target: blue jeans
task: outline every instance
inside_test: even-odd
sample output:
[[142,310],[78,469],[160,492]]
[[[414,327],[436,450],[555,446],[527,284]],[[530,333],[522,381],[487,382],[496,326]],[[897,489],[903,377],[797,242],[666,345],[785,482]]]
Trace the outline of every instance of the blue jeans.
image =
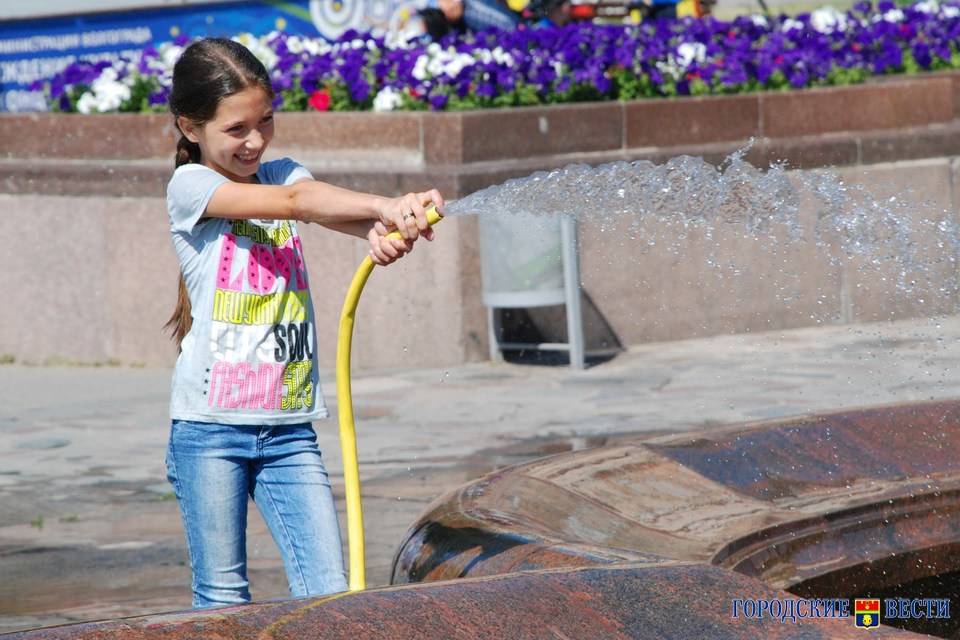
[[229,425],[173,420],[166,462],[168,474],[181,510],[192,569],[193,606],[197,608],[250,602],[246,565],[246,530],[248,495],[254,499],[281,552],[292,596],[322,595],[346,590],[340,535],[330,483],[316,443],[316,436],[310,423],[278,426]]

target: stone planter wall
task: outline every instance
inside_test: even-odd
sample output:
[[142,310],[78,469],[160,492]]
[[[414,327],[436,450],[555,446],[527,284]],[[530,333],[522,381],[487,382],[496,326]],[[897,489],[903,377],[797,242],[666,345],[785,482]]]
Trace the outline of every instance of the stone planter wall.
[[[698,155],[716,163],[754,138],[748,159],[759,166],[783,159],[801,171],[836,165],[851,179],[863,180],[891,194],[912,186],[915,198],[934,201],[956,216],[956,171],[951,159],[960,151],[960,74],[932,74],[849,87],[738,96],[591,104],[456,113],[348,114],[278,114],[274,156],[291,155],[307,165],[318,179],[377,193],[394,194],[436,186],[449,198],[537,170],[578,162],[648,159],[658,163],[680,154]],[[0,312],[0,352],[21,360],[170,364],[176,354],[159,330],[173,306],[177,270],[168,234],[163,190],[171,172],[175,135],[168,115],[0,115],[0,215],[13,234],[6,244],[9,288]],[[624,243],[624,261],[589,222],[580,227],[584,288],[595,308],[623,344],[725,332],[802,326],[823,321],[840,322],[885,319],[953,311],[958,301],[943,295],[891,305],[886,286],[854,269],[830,268],[814,248],[799,246],[773,261],[734,238],[723,240],[729,251],[752,266],[737,283],[720,285],[696,271],[696,260],[649,251],[638,261]],[[371,278],[358,315],[355,359],[356,367],[439,366],[486,358],[486,320],[481,302],[476,218],[444,220],[436,245],[419,247],[409,259]],[[364,253],[363,243],[315,227],[303,233],[314,288],[322,362],[332,363],[339,308],[349,279]],[[803,277],[790,280],[800,300],[786,309],[769,296],[786,264],[803,265]],[[945,279],[956,279],[947,251],[931,244]],[[698,256],[703,242],[691,236],[688,256]]]

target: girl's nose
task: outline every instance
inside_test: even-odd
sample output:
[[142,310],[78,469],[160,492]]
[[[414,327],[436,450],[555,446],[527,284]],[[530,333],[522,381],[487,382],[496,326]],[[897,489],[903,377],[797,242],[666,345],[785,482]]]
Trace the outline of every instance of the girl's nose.
[[264,139],[260,132],[254,129],[246,139],[245,143],[245,147],[251,150],[259,150],[263,145]]

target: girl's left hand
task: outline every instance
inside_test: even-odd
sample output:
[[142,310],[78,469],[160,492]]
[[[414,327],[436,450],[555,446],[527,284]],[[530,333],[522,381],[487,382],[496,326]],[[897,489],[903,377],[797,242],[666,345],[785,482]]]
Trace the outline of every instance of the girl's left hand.
[[[370,257],[374,263],[383,266],[390,264],[412,251],[414,242],[421,236],[432,242],[435,233],[426,221],[426,207],[431,203],[442,209],[444,202],[438,190],[434,189],[426,192],[409,193],[404,196],[385,200],[380,212],[380,218],[366,236],[371,246]],[[387,238],[388,234],[395,230],[399,231],[402,237]]]
[[383,199],[378,207],[379,222],[388,230],[398,230],[404,239],[414,241],[422,234],[430,241],[434,235],[427,221],[426,208],[432,202],[441,212],[445,201],[436,188],[425,192],[415,193],[409,193],[401,197]]

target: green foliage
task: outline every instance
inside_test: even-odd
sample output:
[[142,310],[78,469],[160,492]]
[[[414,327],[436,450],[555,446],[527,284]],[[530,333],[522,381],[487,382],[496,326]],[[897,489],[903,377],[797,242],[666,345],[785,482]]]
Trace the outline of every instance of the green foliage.
[[771,74],[764,85],[766,89],[781,90],[785,90],[790,89],[789,81],[783,72],[778,69]]
[[333,81],[325,86],[331,96],[330,111],[345,111],[368,110],[372,107],[372,97],[362,103],[355,103],[351,97],[347,85],[341,81]]
[[829,72],[826,80],[826,84],[833,85],[849,85],[863,83],[869,75],[865,69],[859,68],[843,68],[834,66]]
[[710,86],[700,78],[696,77],[689,81],[690,94],[696,96],[708,95],[712,92]]
[[908,74],[915,74],[924,70],[919,64],[918,64],[912,51],[908,49],[903,51],[902,58],[902,71]]
[[613,83],[616,97],[621,100],[630,100],[649,97],[655,97],[659,93],[648,75],[644,73],[638,74],[632,70],[622,69],[616,69],[611,74],[611,79]]
[[286,112],[293,111],[306,111],[308,107],[308,95],[301,85],[301,80],[299,77],[294,79],[292,85],[289,89],[283,90],[280,93],[282,100],[278,110]]
[[542,101],[536,87],[522,82],[518,82],[513,90],[506,92],[502,96],[498,96],[493,99],[493,106],[501,107],[514,106],[534,106],[542,103]]
[[133,85],[131,88],[131,96],[120,105],[119,112],[162,112],[166,110],[166,105],[151,105],[149,101],[149,96],[153,93],[159,91],[161,87],[158,78],[151,76],[144,76],[139,74],[135,74]]

